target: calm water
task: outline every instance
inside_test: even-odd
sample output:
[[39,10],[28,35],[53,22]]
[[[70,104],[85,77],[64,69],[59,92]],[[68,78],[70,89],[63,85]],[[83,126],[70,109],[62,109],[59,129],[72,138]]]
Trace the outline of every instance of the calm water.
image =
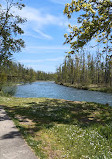
[[99,92],[95,91],[80,90],[73,88],[71,88],[55,84],[54,82],[35,82],[31,84],[27,84],[18,86],[17,91],[15,95],[17,97],[44,97],[53,98],[69,100],[76,101],[82,101],[95,102],[104,104],[109,103],[112,107],[112,94]]

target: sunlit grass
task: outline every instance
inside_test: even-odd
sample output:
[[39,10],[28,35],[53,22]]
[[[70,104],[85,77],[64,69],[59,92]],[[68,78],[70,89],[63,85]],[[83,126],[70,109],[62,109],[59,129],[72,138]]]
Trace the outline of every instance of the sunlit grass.
[[48,132],[48,133],[52,133],[57,137],[59,144],[63,145],[62,152],[63,150],[63,154],[62,157],[67,158],[73,159],[88,158],[86,159],[90,158],[92,159],[99,158],[112,158],[112,155],[111,148],[109,148],[109,144],[106,138],[105,138],[101,135],[100,134],[97,130],[98,129],[83,129],[76,125],[65,125],[59,126],[61,125],[51,128]]
[[23,135],[27,142],[32,148],[40,159],[51,159],[49,158],[58,159],[90,159],[112,159],[112,107],[104,105],[94,103],[78,102],[73,102],[69,101],[52,99],[40,98],[28,98],[0,97],[0,102],[12,118],[19,129]]

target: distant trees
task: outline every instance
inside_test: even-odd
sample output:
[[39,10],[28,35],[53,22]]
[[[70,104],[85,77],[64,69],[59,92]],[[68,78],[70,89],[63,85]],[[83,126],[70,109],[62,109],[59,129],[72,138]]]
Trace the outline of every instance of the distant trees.
[[103,58],[98,54],[96,57],[91,55],[90,53],[86,55],[84,52],[85,51],[83,51],[78,54],[76,54],[73,56],[72,57],[70,56],[66,58],[65,59],[63,63],[57,70],[57,78],[55,82],[65,84],[63,83],[78,84],[84,86],[90,85],[91,84],[95,84],[104,86],[108,86],[112,87],[112,64],[111,66],[112,60],[112,55],[109,59]]
[[20,26],[20,24],[23,24],[26,20],[15,14],[14,9],[18,9],[21,10],[26,5],[22,4],[22,0],[4,0],[5,3],[4,8],[0,3],[0,65],[8,60],[13,53],[18,52],[20,51],[23,46],[24,48],[24,42],[20,37],[16,38],[17,36],[23,34],[24,32]]
[[11,61],[7,61],[7,63],[2,64],[0,68],[0,91],[2,88],[2,86],[7,85],[10,83],[18,83],[22,82],[25,83],[30,82],[30,83],[35,81],[38,80],[51,80],[55,81],[56,75],[56,74],[51,73],[47,73],[40,71],[35,71],[31,68],[25,68],[24,65],[23,65],[19,63],[15,63]]

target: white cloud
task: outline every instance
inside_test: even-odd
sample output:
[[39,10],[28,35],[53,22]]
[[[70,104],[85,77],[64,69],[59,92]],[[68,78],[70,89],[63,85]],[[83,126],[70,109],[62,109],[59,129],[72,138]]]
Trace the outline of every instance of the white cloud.
[[26,53],[35,54],[45,54],[45,53],[49,54],[58,53],[56,54],[61,53],[63,53],[70,50],[70,47],[68,46],[62,45],[58,46],[60,45],[54,46],[33,46],[29,45],[31,46],[27,45],[26,46],[23,50],[22,52]]
[[[23,28],[23,30],[25,30],[24,34],[25,36],[29,36],[33,38],[40,39],[45,39],[52,40],[53,38],[53,37],[45,33],[40,30],[35,28],[33,29],[27,29],[30,27],[26,28]],[[32,30],[32,31],[31,32],[31,30]]]
[[53,45],[49,46],[51,45],[47,46],[43,45],[40,46],[36,45],[26,44],[26,47],[23,49],[22,50],[23,53],[28,54],[33,54],[31,55],[36,54],[46,54],[47,52],[48,55],[52,54],[56,54],[54,53],[59,54],[65,54],[63,53],[70,50],[70,46],[68,45],[69,46],[65,45]]
[[40,9],[37,9],[30,7],[27,6],[20,11],[14,8],[13,10],[15,10],[16,14],[18,14],[22,17],[27,19],[27,21],[25,25],[21,27],[25,28],[24,29],[26,33],[24,35],[30,36],[41,39],[43,38],[44,39],[48,39],[50,40],[54,38],[48,33],[48,35],[45,30],[46,26],[50,26],[51,27],[53,25],[67,28],[68,23],[67,21],[67,17],[65,21],[65,17],[63,15],[61,16],[55,16],[51,14],[47,13],[44,11]]
[[27,31],[25,31],[24,35],[27,36],[28,36],[38,39],[44,39],[38,35],[33,34]]
[[71,49],[68,47],[63,45],[61,46],[29,46],[25,49],[29,49],[27,50],[32,49],[45,50],[62,50]]
[[43,12],[43,10],[39,9],[37,9],[29,7],[26,7],[22,10],[21,10],[19,14],[23,17],[26,17],[29,22],[34,22],[37,26],[38,28],[39,26],[39,29],[45,26],[46,25],[55,25],[62,26],[64,22],[63,23],[63,18],[62,16],[58,17],[60,16],[55,16],[48,13]]
[[56,17],[47,13],[46,14],[44,13],[39,9],[32,8],[27,6],[28,7],[25,7],[22,11],[21,9],[20,14],[22,17],[26,17],[28,21],[32,21],[37,23],[37,25],[42,27],[44,25],[50,24],[54,24]]
[[54,58],[50,59],[52,58],[47,59],[43,59],[33,60],[35,59],[31,60],[27,59],[25,60],[21,60],[18,62],[25,63],[31,63],[29,64],[34,63],[32,64],[37,63],[50,62],[54,62],[61,61],[65,58],[63,57],[57,57],[59,58]]
[[[65,28],[63,29],[67,28],[68,24],[67,18],[62,15],[60,16],[56,16],[49,13],[44,10],[44,7],[42,10],[41,8],[39,9],[34,8],[27,6],[21,10],[19,10],[16,8],[12,8],[12,11],[10,12],[14,12],[22,17],[27,19],[27,23],[24,24],[26,25],[22,25],[23,30],[24,28],[25,33],[24,35],[30,36],[36,38],[43,39],[41,38],[50,40],[54,38],[50,35],[49,34],[51,33],[47,33],[45,28],[47,27],[45,26],[51,26],[53,25],[63,27]],[[52,0],[53,2],[60,3],[65,3],[65,0]]]
[[[52,41],[53,37],[51,36],[46,34],[38,29],[35,28],[34,31],[40,35],[38,38],[41,38],[42,37],[46,39],[51,39]],[[36,36],[35,35],[35,37],[36,37]]]

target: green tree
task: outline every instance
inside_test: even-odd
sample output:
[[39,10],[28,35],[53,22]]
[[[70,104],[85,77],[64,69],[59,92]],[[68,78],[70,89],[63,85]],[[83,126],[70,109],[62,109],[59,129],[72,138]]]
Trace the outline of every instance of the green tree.
[[62,69],[62,74],[63,82],[66,83],[68,78],[67,67],[67,61],[65,57],[64,63]]
[[58,82],[62,83],[62,69],[60,65],[58,69],[57,67],[57,78],[56,82]]
[[99,42],[108,43],[107,47],[105,47],[106,51],[111,52],[111,45],[108,45],[112,43],[112,1],[110,0],[86,0],[88,1],[82,0],[71,0],[73,1],[69,4],[68,2],[65,6],[64,13],[69,17],[67,18],[71,18],[72,14],[78,12],[79,12],[79,16],[77,19],[78,26],[74,25],[75,26],[71,26],[69,23],[69,27],[71,30],[72,31],[68,34],[66,34],[64,35],[66,39],[65,43],[70,43],[72,49],[73,49],[70,53],[74,53],[74,49],[76,50],[82,47],[94,38],[97,38],[98,43]]
[[21,9],[26,6],[22,3],[22,0],[5,0],[5,9],[1,4],[0,7],[0,64],[7,62],[7,61],[13,53],[21,51],[21,48],[24,47],[24,42],[21,38],[17,38],[17,35],[20,35],[24,33],[24,32],[20,26],[20,24],[23,24],[26,20],[17,15],[11,11],[15,8],[21,10]]

